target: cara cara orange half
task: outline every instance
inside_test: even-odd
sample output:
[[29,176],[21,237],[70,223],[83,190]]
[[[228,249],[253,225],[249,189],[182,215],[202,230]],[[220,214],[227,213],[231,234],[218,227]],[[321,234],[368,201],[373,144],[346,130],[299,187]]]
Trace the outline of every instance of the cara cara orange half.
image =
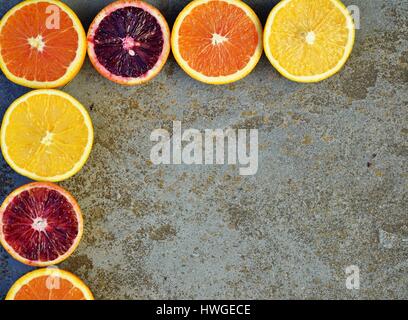
[[186,73],[195,79],[208,84],[224,84],[234,82],[245,77],[254,69],[262,54],[262,26],[256,14],[245,2],[237,0],[195,0],[185,7],[179,15],[175,22],[172,34],[172,49],[176,60]]
[[94,300],[93,294],[83,281],[73,274],[69,272],[55,268],[46,268],[44,269],[39,269],[28,273],[16,281],[10,289],[6,297],[6,300]]
[[61,1],[49,0],[31,0],[23,1],[8,12],[2,19],[0,23],[0,67],[8,79],[20,85],[32,88],[55,88],[63,86],[72,80],[80,70],[86,56],[86,36],[80,21],[74,12]]

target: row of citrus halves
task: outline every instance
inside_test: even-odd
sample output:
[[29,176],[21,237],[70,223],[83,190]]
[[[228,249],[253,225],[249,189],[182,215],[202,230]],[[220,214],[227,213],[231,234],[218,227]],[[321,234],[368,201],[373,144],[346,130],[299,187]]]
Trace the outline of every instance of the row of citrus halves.
[[[176,20],[171,34],[165,18],[156,8],[146,2],[135,0],[123,0],[111,3],[98,14],[90,26],[87,37],[78,16],[65,3],[54,0],[27,0],[17,5],[4,16],[0,24],[0,66],[6,76],[15,83],[32,88],[55,88],[63,86],[73,79],[81,69],[88,48],[89,58],[98,72],[108,79],[124,85],[132,85],[144,83],[155,77],[166,63],[171,47],[175,58],[183,70],[193,78],[208,84],[226,84],[242,79],[255,68],[264,50],[272,65],[286,78],[300,82],[316,82],[327,78],[339,71],[348,59],[353,47],[355,30],[352,17],[340,0],[323,0],[318,2],[307,0],[283,0],[272,9],[263,32],[261,23],[256,14],[245,2],[238,0],[194,0],[181,11]],[[29,8],[34,4],[42,8],[38,11]],[[16,38],[16,30],[22,35]]]

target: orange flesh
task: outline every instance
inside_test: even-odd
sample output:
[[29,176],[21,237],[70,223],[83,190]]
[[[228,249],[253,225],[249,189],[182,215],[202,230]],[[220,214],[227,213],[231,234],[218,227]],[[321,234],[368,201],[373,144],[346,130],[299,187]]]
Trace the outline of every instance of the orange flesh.
[[[50,3],[44,2],[40,2],[24,6],[10,17],[0,33],[1,54],[7,67],[11,73],[18,77],[33,81],[47,82],[56,81],[66,74],[68,68],[75,59],[78,46],[78,36],[77,32],[74,28],[72,19],[63,10],[59,10],[60,22],[60,29],[48,29],[46,25],[52,26],[54,20],[52,18],[54,10],[47,13],[47,7],[57,7]],[[40,47],[44,44],[43,48],[33,46],[29,44],[30,39],[35,40],[41,39]]]
[[259,42],[258,32],[253,22],[242,9],[234,5],[221,1],[211,1],[193,9],[191,13],[183,20],[179,32],[179,48],[181,56],[189,65],[194,70],[210,77],[226,76],[231,75],[245,68],[254,54]]
[[15,294],[14,300],[85,300],[85,297],[81,290],[74,286],[70,281],[58,277],[42,276],[37,278],[33,279],[27,284],[21,287],[19,291]]

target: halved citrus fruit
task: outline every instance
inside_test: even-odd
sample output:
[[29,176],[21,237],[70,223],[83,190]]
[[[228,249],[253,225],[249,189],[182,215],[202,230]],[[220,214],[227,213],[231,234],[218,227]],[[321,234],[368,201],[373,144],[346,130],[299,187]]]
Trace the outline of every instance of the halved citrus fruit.
[[20,187],[8,196],[0,208],[0,241],[4,248],[17,260],[25,264],[35,266],[47,266],[59,263],[69,257],[79,244],[83,231],[83,220],[81,211],[74,197],[64,189],[52,183],[42,183],[36,182]]
[[341,1],[337,0],[283,0],[274,7],[267,20],[264,33],[264,46],[266,55],[272,64],[282,75],[291,80],[299,82],[316,82],[321,81],[335,74],[343,67],[351,53],[354,44],[355,34],[355,29],[352,17]]
[[262,54],[262,26],[255,12],[246,4],[242,1],[236,0],[195,0],[185,7],[175,21],[172,34],[172,48],[175,58],[184,71],[195,79],[208,84],[224,84],[237,81],[245,77],[254,69]]
[[56,88],[66,84],[74,78],[79,71],[84,61],[86,53],[86,35],[81,23],[75,13],[66,5],[60,1],[48,0],[31,0],[23,1],[10,10],[2,19],[0,23],[0,67],[8,79],[20,85],[32,88]]
[[165,18],[156,8],[142,1],[132,0],[125,0],[112,3],[103,9],[95,18],[88,32],[88,54],[92,63],[98,72],[109,80],[125,85],[134,85],[144,83],[152,79],[160,72],[167,60],[170,50],[170,31]]
[[17,99],[8,109],[4,117],[1,129],[1,147],[3,155],[8,164],[17,172],[22,175],[38,181],[49,181],[53,182],[65,180],[78,172],[86,162],[91,151],[94,137],[92,123],[89,115],[85,108],[73,97],[61,91],[50,89],[44,89],[31,92]]
[[83,281],[73,274],[69,272],[55,268],[43,268],[28,273],[16,281],[10,289],[6,297],[6,300],[94,300],[93,294]]

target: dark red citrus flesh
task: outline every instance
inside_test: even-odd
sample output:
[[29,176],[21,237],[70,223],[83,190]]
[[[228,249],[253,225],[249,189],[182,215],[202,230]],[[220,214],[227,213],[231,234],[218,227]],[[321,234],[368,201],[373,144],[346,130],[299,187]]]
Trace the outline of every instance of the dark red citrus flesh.
[[161,27],[156,18],[146,11],[137,7],[130,6],[115,10],[101,21],[94,35],[94,50],[98,60],[108,71],[117,76],[133,78],[138,78],[144,75],[156,65],[162,53],[164,45],[163,33]]
[[3,232],[5,240],[13,249],[17,253],[24,258],[33,261],[45,262],[52,261],[64,254],[71,248],[79,232],[77,215],[72,204],[59,192],[51,189],[38,187],[22,192],[11,201],[6,208],[3,217]]

